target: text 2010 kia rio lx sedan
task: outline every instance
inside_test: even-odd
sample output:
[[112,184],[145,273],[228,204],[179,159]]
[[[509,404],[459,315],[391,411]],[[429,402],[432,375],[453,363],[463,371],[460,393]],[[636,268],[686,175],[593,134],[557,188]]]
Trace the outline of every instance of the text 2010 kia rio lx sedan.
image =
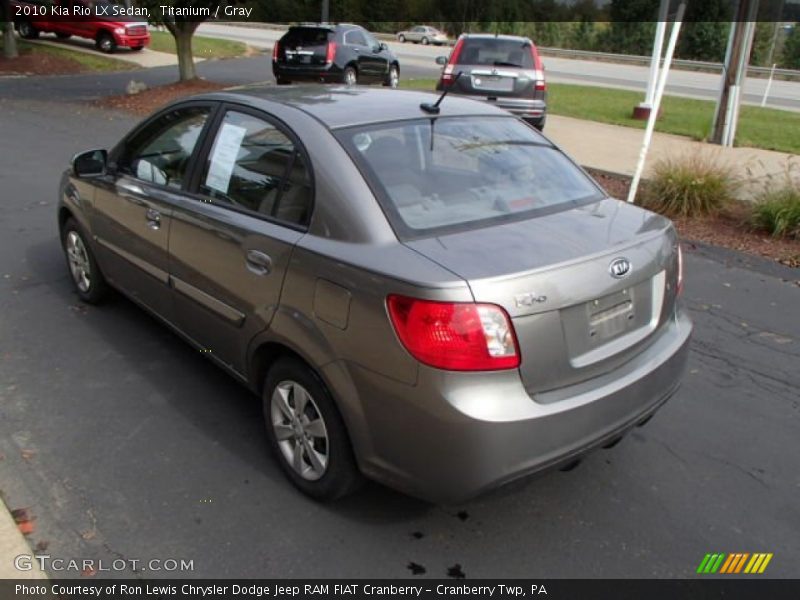
[[681,304],[681,254],[672,223],[658,215],[608,197],[598,185],[540,133],[504,111],[474,100],[446,96],[436,112],[429,93],[378,89],[280,88],[261,86],[205,95],[169,105],[139,125],[111,151],[90,151],[76,156],[61,185],[58,218],[68,265],[80,298],[98,302],[110,284],[150,311],[263,398],[266,429],[282,469],[296,486],[314,498],[332,499],[354,490],[363,475],[405,492],[437,502],[459,501],[534,471],[570,462],[594,447],[612,444],[628,429],[647,420],[676,390],[686,362],[691,324]]

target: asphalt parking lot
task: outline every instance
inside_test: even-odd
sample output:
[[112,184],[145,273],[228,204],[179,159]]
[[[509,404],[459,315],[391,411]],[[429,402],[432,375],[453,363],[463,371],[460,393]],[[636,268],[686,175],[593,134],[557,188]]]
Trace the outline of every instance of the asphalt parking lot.
[[[192,559],[195,577],[404,577],[409,576],[526,577],[690,577],[706,552],[772,552],[768,577],[796,577],[800,556],[800,452],[800,285],[798,272],[712,250],[686,248],[686,296],[696,327],[690,364],[683,387],[652,421],[612,449],[594,453],[571,473],[554,472],[519,482],[465,505],[438,508],[371,484],[358,496],[323,506],[300,495],[285,480],[267,450],[258,400],[134,305],[119,297],[99,308],[82,305],[73,293],[57,239],[55,209],[57,181],[70,156],[78,150],[110,145],[134,123],[129,117],[63,103],[0,98],[0,186],[3,202],[0,225],[0,489],[11,508],[28,507],[37,520],[30,542],[58,558]],[[176,575],[149,571],[146,576]]]

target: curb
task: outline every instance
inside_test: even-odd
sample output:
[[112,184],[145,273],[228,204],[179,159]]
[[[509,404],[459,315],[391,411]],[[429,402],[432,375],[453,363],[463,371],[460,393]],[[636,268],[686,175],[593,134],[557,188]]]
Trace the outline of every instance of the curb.
[[33,552],[15,522],[4,502],[0,499],[0,579],[48,579],[47,574],[40,569],[37,561],[31,561],[31,570],[20,570],[15,567],[15,557],[22,555],[32,558]]

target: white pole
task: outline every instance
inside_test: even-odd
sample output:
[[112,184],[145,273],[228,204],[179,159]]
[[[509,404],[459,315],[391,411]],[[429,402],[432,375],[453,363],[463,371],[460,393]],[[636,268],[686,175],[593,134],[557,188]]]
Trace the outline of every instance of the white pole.
[[748,20],[745,24],[745,39],[743,45],[743,51],[740,53],[737,71],[736,92],[733,96],[735,103],[733,106],[733,112],[727,133],[727,139],[722,143],[726,146],[733,147],[735,140],[740,109],[741,93],[747,77],[747,69],[754,39],[756,24],[755,20],[758,4],[757,0],[749,5]]
[[770,73],[764,94],[762,99],[761,106],[762,108],[766,106],[767,100],[771,89],[772,81],[773,83],[774,74],[777,64],[773,64]]
[[634,201],[645,163],[665,88],[684,13],[686,4],[683,0],[678,8],[675,21],[672,28],[663,67],[660,73],[653,106],[648,120],[638,162],[630,188],[627,200],[630,204]]
[[661,57],[667,23],[669,0],[661,0],[656,28],[656,32],[651,60],[649,77],[645,100],[641,106],[649,108],[652,108],[659,71]]

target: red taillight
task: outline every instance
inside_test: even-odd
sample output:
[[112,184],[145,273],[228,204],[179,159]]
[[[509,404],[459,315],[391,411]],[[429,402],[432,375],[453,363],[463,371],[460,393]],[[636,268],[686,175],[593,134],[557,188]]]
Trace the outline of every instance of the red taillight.
[[546,84],[544,72],[544,66],[536,46],[532,44],[531,47],[531,52],[534,64],[534,68],[536,72],[535,91],[546,91]]
[[336,43],[332,41],[329,41],[327,46],[326,55],[326,63],[330,64],[334,62],[336,51]]
[[390,295],[387,300],[390,317],[400,341],[409,353],[424,364],[441,369],[460,371],[474,371],[512,369],[519,368],[520,359],[516,337],[509,317],[501,307],[491,304],[436,302],[395,295]]
[[275,42],[274,46],[273,47],[272,58],[273,62],[274,62],[278,61],[279,55],[279,42]]
[[683,263],[682,252],[680,244],[678,244],[677,249],[677,274],[676,291],[676,295],[680,295],[683,291]]
[[455,76],[453,72],[463,47],[464,40],[460,38],[457,42],[442,73],[441,80],[443,84],[448,85],[452,84],[455,80]]

